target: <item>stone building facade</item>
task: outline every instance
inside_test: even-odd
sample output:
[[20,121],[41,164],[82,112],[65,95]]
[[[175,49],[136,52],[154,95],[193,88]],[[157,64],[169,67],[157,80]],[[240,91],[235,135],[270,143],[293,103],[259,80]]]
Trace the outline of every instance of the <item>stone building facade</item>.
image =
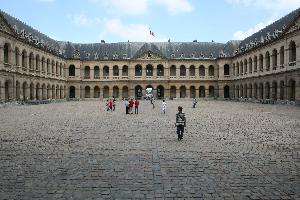
[[268,99],[300,102],[300,9],[298,9],[242,41],[230,41],[225,44],[212,42],[176,42],[148,43],[134,42],[112,43],[81,44],[56,41],[41,33],[4,12],[0,11],[0,100],[5,101],[29,99],[34,100],[76,98],[82,99],[95,98],[125,98],[130,97],[141,98],[145,97],[145,89],[152,87],[155,98],[221,98],[232,99],[237,98]]

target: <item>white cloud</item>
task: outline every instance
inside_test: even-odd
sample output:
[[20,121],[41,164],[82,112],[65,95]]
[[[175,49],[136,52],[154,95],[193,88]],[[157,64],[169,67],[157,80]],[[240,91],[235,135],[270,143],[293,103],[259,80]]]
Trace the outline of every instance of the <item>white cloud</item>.
[[[110,20],[105,20],[105,26],[107,34],[112,34],[117,36],[127,41],[127,40],[137,42],[161,42],[169,40],[167,38],[155,37],[151,36],[150,33],[149,26],[146,24],[123,24],[121,20],[119,19],[108,19]],[[105,35],[101,35],[102,37]]]
[[162,6],[166,8],[170,14],[177,14],[183,12],[190,12],[194,9],[189,1],[190,0],[113,0],[109,1],[99,0],[89,0],[90,2],[103,5],[108,8],[108,11],[115,14],[116,14],[139,15],[147,13],[150,5],[158,5]]
[[255,6],[255,7],[278,12],[279,11],[288,11],[293,10],[299,7],[300,5],[300,0],[224,0],[227,2],[231,4],[240,4],[247,7],[251,6]]
[[188,0],[156,0],[156,3],[165,6],[167,8],[168,12],[172,14],[176,14],[182,12],[190,12],[194,9]]
[[99,18],[90,18],[83,13],[79,13],[81,14],[72,15],[68,15],[68,18],[71,19],[74,24],[81,26],[87,26],[97,24],[101,22],[101,19]]
[[273,20],[270,20],[266,22],[262,22],[258,24],[257,24],[252,28],[249,29],[245,31],[241,31],[241,30],[234,33],[233,39],[234,38],[236,40],[242,40],[250,36],[255,33],[264,28],[273,22]]

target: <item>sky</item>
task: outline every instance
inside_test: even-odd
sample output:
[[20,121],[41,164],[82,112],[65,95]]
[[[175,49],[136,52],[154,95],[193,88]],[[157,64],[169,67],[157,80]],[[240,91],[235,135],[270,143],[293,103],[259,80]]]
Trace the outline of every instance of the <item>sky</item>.
[[[97,43],[104,39],[108,43],[133,41],[134,42],[165,42],[169,40],[175,42],[191,42],[195,40],[202,42],[211,42],[212,40],[216,42],[225,43],[231,40],[241,40],[247,37],[284,16],[290,12],[300,7],[300,0],[28,0],[24,1],[16,0],[1,0],[0,9],[15,17],[43,33],[56,40],[73,42],[78,43]],[[154,33],[150,35],[150,31]]]

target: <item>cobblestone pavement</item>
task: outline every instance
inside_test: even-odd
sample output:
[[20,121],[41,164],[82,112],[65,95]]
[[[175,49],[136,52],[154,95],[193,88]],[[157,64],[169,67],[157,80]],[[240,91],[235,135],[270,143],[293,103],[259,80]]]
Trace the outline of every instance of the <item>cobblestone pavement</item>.
[[[101,199],[267,199],[300,199],[300,107],[215,101],[199,101],[197,107],[193,110],[191,101],[167,101],[167,114],[161,114],[159,105],[153,110],[148,102],[141,102],[140,115],[126,115],[122,101],[118,103],[116,112],[104,112],[104,102],[86,101],[84,102],[71,102],[34,106],[13,106],[0,109],[0,199]],[[177,105],[183,105],[188,121],[187,130],[182,141],[177,141],[174,124]]]

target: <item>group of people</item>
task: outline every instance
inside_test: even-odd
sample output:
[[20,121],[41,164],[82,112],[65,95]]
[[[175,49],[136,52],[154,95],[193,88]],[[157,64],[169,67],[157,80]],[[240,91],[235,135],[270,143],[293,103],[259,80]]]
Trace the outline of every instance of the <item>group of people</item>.
[[126,114],[133,114],[133,107],[134,109],[134,114],[138,114],[140,102],[139,103],[138,99],[134,99],[136,100],[132,99],[128,100],[129,99],[125,99],[125,104]]
[[[177,129],[178,140],[182,140],[183,138],[184,130],[186,126],[186,119],[184,111],[183,113],[183,109],[180,105],[178,108],[178,113],[176,113],[176,119],[175,126]],[[125,104],[126,114],[133,114],[133,110],[134,110],[134,114],[138,114],[139,110],[140,102],[136,99],[130,98],[132,99],[124,99]],[[107,100],[105,109],[108,111],[115,111],[116,105],[116,101],[114,97],[113,99],[109,100]],[[162,109],[162,113],[166,114],[167,104],[165,100],[163,100],[162,103],[161,107]],[[193,100],[193,108],[195,108],[197,103],[197,101],[195,97]],[[150,101],[153,107],[153,109],[155,108],[154,104],[153,99],[149,99],[152,101]]]

